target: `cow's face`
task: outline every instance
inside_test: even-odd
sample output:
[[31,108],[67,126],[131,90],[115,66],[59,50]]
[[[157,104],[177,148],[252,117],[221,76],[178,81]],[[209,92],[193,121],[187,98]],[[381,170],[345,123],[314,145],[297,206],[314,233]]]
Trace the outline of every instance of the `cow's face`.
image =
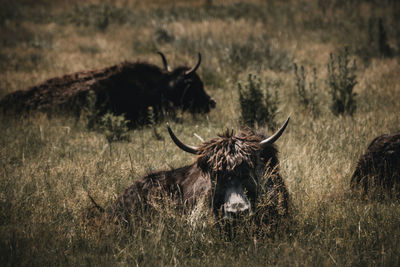
[[216,106],[216,102],[206,93],[203,83],[197,73],[185,74],[188,69],[183,69],[179,75],[179,78],[174,81],[174,85],[173,89],[178,93],[177,105],[181,106],[184,110],[188,110],[192,113],[207,113]]
[[214,212],[218,215],[222,215],[225,218],[239,217],[239,216],[251,214],[256,202],[257,194],[259,183],[264,174],[268,162],[273,169],[277,163],[276,150],[272,144],[278,139],[285,129],[290,118],[284,124],[274,135],[264,140],[261,136],[256,134],[251,131],[245,131],[234,135],[233,132],[227,132],[223,135],[205,142],[200,147],[187,146],[178,140],[169,127],[168,129],[173,140],[184,151],[198,155],[196,164],[201,169],[203,173],[211,178],[212,185],[211,199]]
[[212,196],[213,211],[217,214],[221,214],[225,218],[239,217],[244,215],[248,215],[252,213],[255,205],[259,189],[260,182],[263,177],[267,164],[269,168],[274,168],[277,164],[277,151],[272,144],[262,145],[263,137],[251,131],[243,131],[236,134],[232,132],[227,131],[224,135],[206,142],[201,145],[198,149],[199,156],[197,160],[197,164],[204,172],[209,173],[213,185]]
[[[225,218],[229,218],[238,217],[251,214],[255,205],[258,190],[258,186],[264,172],[265,167],[260,159],[256,156],[256,159],[252,166],[246,163],[241,164],[232,170],[224,170],[214,173],[212,171],[211,176],[213,186],[212,195],[212,199],[213,209],[216,214],[221,214]],[[254,154],[258,154],[256,150]]]
[[166,88],[165,97],[177,107],[180,107],[185,110],[189,110],[192,113],[206,113],[215,107],[216,103],[206,92],[202,81],[196,72],[200,65],[201,61],[201,54],[199,53],[198,63],[193,68],[185,67],[187,66],[177,68],[172,71],[170,71],[164,55],[159,51],[163,61],[165,70],[168,74],[168,87]]

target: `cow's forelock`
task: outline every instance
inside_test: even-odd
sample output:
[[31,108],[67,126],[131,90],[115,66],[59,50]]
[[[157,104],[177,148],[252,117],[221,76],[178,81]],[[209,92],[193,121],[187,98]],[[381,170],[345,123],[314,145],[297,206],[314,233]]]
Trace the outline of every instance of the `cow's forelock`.
[[254,169],[260,152],[260,140],[262,140],[261,136],[257,135],[250,131],[243,131],[236,134],[232,131],[227,130],[224,134],[216,138],[210,140],[204,143],[198,148],[199,154],[197,161],[198,165],[204,170],[209,172],[210,171],[214,173],[229,172],[237,172],[238,167]]

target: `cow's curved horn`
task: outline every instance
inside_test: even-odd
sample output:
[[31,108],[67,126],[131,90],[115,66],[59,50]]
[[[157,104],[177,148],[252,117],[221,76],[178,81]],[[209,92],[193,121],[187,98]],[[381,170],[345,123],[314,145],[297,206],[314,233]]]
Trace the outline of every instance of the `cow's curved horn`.
[[161,56],[163,62],[164,68],[166,71],[169,71],[168,64],[166,59],[163,53],[159,51],[156,52]]
[[167,125],[168,131],[172,139],[177,146],[186,152],[193,154],[198,154],[198,148],[193,146],[189,146],[182,143],[175,135],[169,125],[169,123],[167,123]]
[[201,53],[198,53],[198,61],[196,65],[197,66],[195,66],[191,69],[185,72],[186,77],[187,76],[192,74],[193,73],[197,70],[201,63]]
[[260,146],[263,148],[267,146],[268,145],[272,144],[277,140],[278,140],[280,136],[281,136],[288,124],[290,119],[290,116],[289,116],[286,121],[281,127],[278,131],[268,138],[260,142]]

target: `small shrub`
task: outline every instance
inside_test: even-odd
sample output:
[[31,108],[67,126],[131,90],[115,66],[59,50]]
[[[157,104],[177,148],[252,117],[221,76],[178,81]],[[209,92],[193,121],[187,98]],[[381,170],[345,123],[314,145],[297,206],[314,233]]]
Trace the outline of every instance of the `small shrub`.
[[208,67],[208,68],[203,69],[201,74],[203,81],[206,86],[216,88],[220,88],[224,87],[225,83],[224,77],[222,76],[218,70],[212,67]]
[[266,125],[273,130],[276,128],[275,118],[277,113],[278,105],[278,94],[277,90],[280,85],[280,82],[270,82],[267,79],[263,85],[260,78],[249,74],[247,82],[243,87],[241,83],[238,84],[239,95],[239,99],[241,110],[241,119],[242,123],[250,127]]
[[129,121],[125,119],[124,115],[115,115],[111,113],[107,113],[101,117],[100,120],[100,124],[99,128],[103,133],[106,137],[107,141],[110,143],[117,141],[128,141],[130,140],[128,130],[128,123]]
[[[229,54],[228,56],[230,64],[241,69],[249,67],[254,64],[261,65],[266,68],[274,70],[283,71],[290,70],[291,63],[291,59],[289,54],[285,51],[279,49],[271,44],[271,43],[266,36],[261,39],[250,37],[245,44],[241,44],[233,43],[229,49]],[[259,45],[260,41],[264,44]]]
[[365,35],[363,39],[358,45],[355,52],[361,59],[365,64],[370,64],[372,58],[390,58],[394,56],[394,51],[390,44],[389,38],[388,37],[384,19],[373,17],[368,18],[368,23]]
[[350,62],[348,48],[345,48],[338,57],[338,61],[336,63],[332,52],[330,55],[330,59],[327,65],[328,71],[328,78],[327,82],[329,86],[332,99],[332,103],[331,108],[332,112],[336,115],[344,114],[353,115],[356,109],[356,101],[355,99],[356,95],[353,91],[355,85],[357,84],[355,70],[356,72],[356,62],[354,59],[352,66],[349,66]]
[[382,18],[379,18],[378,23],[378,29],[379,47],[379,52],[382,57],[392,57],[393,55],[392,49],[391,48],[388,43],[388,40],[386,32]]
[[79,46],[79,50],[81,53],[88,54],[97,54],[101,52],[101,49],[97,46],[81,45]]
[[157,45],[154,40],[152,40],[143,38],[139,40],[134,40],[132,47],[133,52],[140,54],[145,54],[152,53],[155,51],[159,50],[157,47]]
[[155,114],[153,108],[154,107],[149,107],[147,111],[147,117],[149,125],[152,127],[154,136],[157,140],[162,140],[163,138],[158,132],[156,126],[156,119]]
[[159,43],[170,43],[174,41],[175,39],[175,38],[167,29],[162,27],[158,27],[155,31],[155,40]]
[[205,9],[209,9],[213,7],[213,0],[205,0],[204,3],[204,7]]
[[119,141],[130,141],[130,137],[128,131],[129,130],[128,125],[129,121],[125,119],[125,115],[116,115],[110,112],[105,113],[95,125],[96,130],[104,134],[108,143],[110,155],[112,155],[112,143]]
[[96,107],[97,96],[93,90],[91,90],[87,93],[85,101],[85,105],[83,105],[82,116],[81,118],[83,118],[85,122],[86,126],[89,130],[94,130],[96,126],[96,124],[98,120],[99,112]]
[[104,5],[100,6],[100,9],[94,23],[95,25],[98,29],[103,31],[106,30],[109,25],[110,21],[110,9],[108,5]]
[[76,4],[73,8],[68,11],[58,15],[55,19],[58,23],[65,24],[72,24],[78,26],[91,27],[96,30],[105,31],[111,24],[115,23],[120,25],[126,23],[132,14],[129,10],[125,8],[121,8],[108,4]]
[[297,64],[294,64],[294,68],[296,83],[296,89],[299,99],[300,104],[307,109],[311,110],[314,116],[318,115],[319,111],[317,100],[317,72],[316,68],[313,68],[313,80],[309,84],[307,89],[306,82],[306,75],[304,67],[301,64],[300,68],[300,72],[299,72]]

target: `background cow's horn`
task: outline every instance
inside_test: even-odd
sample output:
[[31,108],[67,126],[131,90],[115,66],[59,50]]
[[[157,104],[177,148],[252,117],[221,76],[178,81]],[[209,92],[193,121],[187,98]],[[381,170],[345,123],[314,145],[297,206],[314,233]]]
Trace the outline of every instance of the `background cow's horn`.
[[185,72],[185,75],[190,75],[196,71],[200,65],[201,63],[201,53],[198,53],[198,61],[196,65],[197,66],[195,66],[191,69]]
[[290,116],[289,116],[286,121],[277,132],[268,138],[260,142],[260,146],[263,147],[267,146],[268,145],[273,144],[282,134],[287,126],[290,119]]
[[197,154],[198,148],[193,146],[189,146],[182,143],[175,135],[169,125],[169,123],[167,123],[167,125],[168,131],[172,139],[177,146],[186,152],[193,154]]
[[163,62],[164,68],[166,71],[169,71],[168,64],[165,57],[163,53],[159,51],[156,52],[161,56]]

